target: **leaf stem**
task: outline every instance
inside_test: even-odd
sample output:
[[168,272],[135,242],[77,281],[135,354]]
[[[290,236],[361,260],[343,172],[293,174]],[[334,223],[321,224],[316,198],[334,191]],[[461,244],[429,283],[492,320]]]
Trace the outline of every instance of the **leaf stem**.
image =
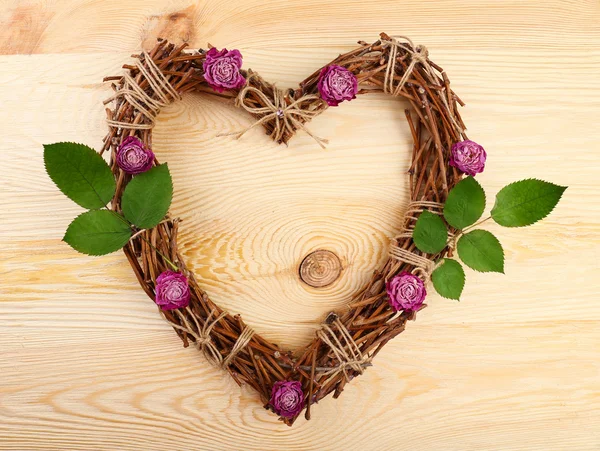
[[[175,271],[179,271],[179,268],[168,258],[161,252],[148,240],[143,236],[139,235],[142,240],[143,240],[155,250],[171,268]],[[132,236],[130,240],[134,238],[139,232]]]
[[462,236],[469,230],[475,227],[476,227],[490,219],[491,219],[491,216],[490,216],[486,218],[461,230],[458,230],[456,234],[448,238],[447,245],[450,245],[453,250],[456,246],[456,244],[460,238]]
[[467,227],[461,231],[461,234],[464,234],[466,231],[478,226],[492,218],[489,215],[488,217],[472,225]]
[[[130,241],[139,236],[142,239],[156,251],[173,270],[178,271],[179,269],[173,262],[162,253],[149,241],[141,234],[149,229],[143,229],[138,231],[131,236],[129,240]],[[125,223],[131,228],[134,226],[121,215],[115,211],[111,209],[106,209],[109,211],[114,214],[114,215]]]
[[110,212],[114,215],[119,219],[130,227],[132,227],[132,224],[123,217],[122,215],[115,211],[110,208],[106,208],[106,210]]

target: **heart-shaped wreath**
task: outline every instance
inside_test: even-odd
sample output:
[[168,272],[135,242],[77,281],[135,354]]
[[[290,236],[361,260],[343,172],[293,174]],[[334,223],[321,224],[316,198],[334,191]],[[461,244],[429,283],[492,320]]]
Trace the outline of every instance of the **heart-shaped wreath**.
[[[140,284],[187,346],[192,343],[213,363],[228,371],[238,384],[247,383],[257,390],[265,407],[275,412],[290,426],[304,409],[309,420],[312,405],[331,393],[336,399],[350,380],[363,373],[384,345],[401,332],[423,306],[429,280],[443,297],[459,299],[466,278],[460,262],[450,258],[455,250],[466,265],[478,271],[504,272],[504,255],[499,241],[488,231],[472,228],[490,218],[504,227],[527,226],[545,217],[559,201],[565,187],[534,179],[518,181],[501,189],[489,217],[478,222],[485,208],[485,193],[473,176],[484,169],[486,154],[481,146],[468,139],[457,107],[464,104],[452,90],[445,71],[429,59],[428,50],[403,37],[391,37],[383,33],[374,44],[359,42],[358,48],[340,56],[301,82],[298,89],[281,90],[252,71],[243,71],[240,51],[215,48],[184,53],[185,45],[176,46],[161,39],[152,51],[135,56],[135,64],[125,66],[126,74],[104,79],[113,82],[114,94],[106,102],[115,105],[107,110],[109,130],[100,153],[80,144],[58,143],[45,146],[44,156],[48,174],[64,194],[88,210],[69,225],[64,240],[76,250],[91,255],[101,255],[123,248]],[[364,288],[353,297],[343,313],[329,313],[312,342],[297,354],[281,349],[254,332],[238,315],[231,315],[212,302],[183,262],[177,247],[178,220],[167,215],[174,189],[167,165],[158,163],[151,149],[152,129],[160,109],[190,91],[208,91],[229,98],[257,119],[251,127],[261,125],[277,143],[287,143],[299,128],[307,133],[322,147],[327,141],[310,133],[306,123],[329,107],[354,99],[357,94],[381,91],[407,99],[412,108],[405,113],[414,142],[408,175],[410,180],[410,202],[403,221],[401,233],[391,243],[388,260]],[[110,150],[110,167],[101,157]],[[247,130],[234,134],[240,138]]]

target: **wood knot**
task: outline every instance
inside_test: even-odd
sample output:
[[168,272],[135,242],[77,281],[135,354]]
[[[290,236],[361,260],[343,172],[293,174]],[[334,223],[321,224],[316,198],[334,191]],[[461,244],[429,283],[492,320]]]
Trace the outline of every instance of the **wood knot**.
[[299,275],[302,281],[311,287],[318,288],[328,286],[338,279],[342,270],[342,265],[340,260],[336,254],[327,250],[317,250],[307,255],[300,264]]

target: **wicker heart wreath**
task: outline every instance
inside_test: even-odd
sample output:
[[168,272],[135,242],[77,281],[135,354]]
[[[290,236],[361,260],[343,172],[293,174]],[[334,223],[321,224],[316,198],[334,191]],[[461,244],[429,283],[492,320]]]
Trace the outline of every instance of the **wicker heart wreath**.
[[[106,110],[109,132],[99,153],[81,144],[59,143],[45,146],[44,158],[49,176],[67,196],[88,210],[72,222],[63,239],[76,250],[91,255],[101,255],[123,248],[140,284],[187,347],[192,343],[210,362],[227,370],[238,384],[248,384],[258,392],[265,407],[275,412],[290,426],[303,411],[310,420],[311,406],[330,394],[336,399],[350,380],[363,373],[383,346],[398,334],[425,304],[426,286],[430,281],[443,297],[459,299],[465,280],[463,268],[452,256],[455,250],[465,265],[479,271],[504,271],[504,254],[498,240],[486,230],[469,230],[488,219],[507,227],[527,226],[543,218],[554,208],[565,188],[535,179],[519,181],[502,188],[489,217],[476,223],[485,209],[485,193],[473,177],[484,169],[486,154],[482,147],[468,139],[457,107],[464,104],[452,90],[446,73],[430,59],[426,47],[413,45],[409,39],[382,35],[373,45],[361,41],[358,48],[340,56],[301,82],[298,89],[281,90],[250,70],[243,70],[241,52],[234,50],[186,51],[161,39],[152,51],[135,56],[135,64],[125,66],[125,74],[104,79],[112,82],[114,93],[105,103],[113,106]],[[405,113],[414,142],[408,175],[410,180],[410,203],[403,220],[401,232],[391,243],[388,261],[353,298],[343,312],[329,314],[308,346],[296,354],[282,349],[255,333],[238,315],[231,315],[215,304],[197,282],[177,251],[178,220],[167,215],[172,197],[172,181],[166,164],[159,164],[151,151],[153,125],[161,108],[192,91],[210,92],[229,98],[255,118],[253,126],[263,126],[274,141],[286,144],[299,129],[309,134],[322,147],[327,141],[312,134],[306,124],[326,109],[352,99],[358,94],[382,91],[406,99],[412,107]],[[100,155],[110,151],[110,166]],[[248,130],[234,134],[239,138]]]

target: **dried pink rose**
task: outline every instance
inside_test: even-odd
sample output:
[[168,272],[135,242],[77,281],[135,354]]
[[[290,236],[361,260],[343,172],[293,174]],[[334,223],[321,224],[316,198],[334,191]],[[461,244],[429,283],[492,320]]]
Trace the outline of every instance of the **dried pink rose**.
[[300,381],[279,381],[274,383],[271,396],[270,403],[278,415],[288,418],[294,417],[300,413],[304,406],[304,395]]
[[318,83],[318,88],[321,98],[326,101],[329,106],[336,106],[343,101],[347,100],[351,100],[355,98],[358,91],[358,82],[356,76],[350,71],[342,66],[334,65],[324,67],[321,71]]
[[219,51],[215,48],[211,48],[207,53],[203,63],[204,77],[207,82],[215,91],[220,92],[231,89],[238,89],[245,85],[246,80],[240,72],[242,64],[242,54],[236,49],[229,51],[226,49]]
[[389,302],[393,309],[397,311],[401,310],[416,311],[421,307],[426,296],[426,290],[423,281],[418,277],[405,271],[403,271],[386,283],[386,290],[389,298]]
[[163,310],[168,310],[187,307],[189,303],[190,297],[190,292],[187,277],[179,272],[165,271],[160,274],[156,279],[155,294],[155,303]]
[[117,150],[116,157],[116,161],[119,167],[128,174],[137,174],[145,172],[151,169],[155,158],[153,153],[150,149],[146,148],[143,142],[135,136],[130,136],[125,138]]
[[473,176],[479,173],[483,172],[487,155],[483,147],[475,142],[470,140],[466,140],[456,143],[452,146],[449,164],[457,168],[468,175]]

